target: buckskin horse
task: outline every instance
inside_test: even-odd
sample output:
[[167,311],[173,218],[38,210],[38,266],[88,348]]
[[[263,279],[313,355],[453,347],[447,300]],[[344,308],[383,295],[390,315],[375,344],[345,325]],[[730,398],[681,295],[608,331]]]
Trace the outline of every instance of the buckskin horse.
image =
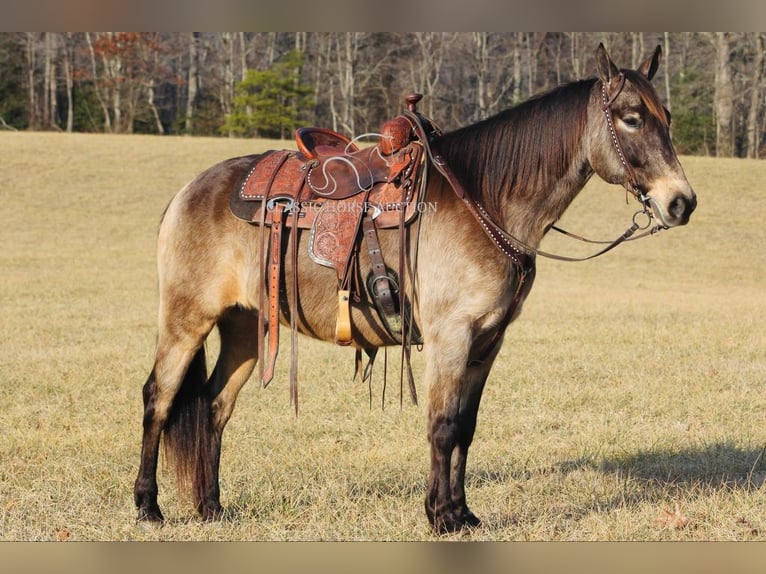
[[[660,46],[635,70],[617,68],[601,44],[596,51],[596,77],[563,85],[482,121],[444,134],[416,113],[413,99],[405,116],[410,128],[399,152],[390,143],[402,134],[391,134],[370,152],[327,130],[308,131],[298,152],[278,152],[228,159],[202,172],[172,199],[163,216],[158,236],[159,324],[155,362],[143,389],[144,408],[141,459],[134,491],[139,521],[162,522],[156,474],[161,435],[179,477],[189,480],[196,508],[205,521],[222,515],[218,480],[222,435],[239,392],[258,363],[273,363],[280,322],[318,339],[346,343],[365,351],[401,343],[380,308],[381,292],[410,309],[409,342],[423,340],[430,463],[425,504],[427,518],[436,532],[450,532],[481,523],[467,505],[464,485],[468,452],[473,438],[482,391],[508,325],[517,317],[532,285],[538,245],[594,173],[607,182],[624,186],[641,204],[643,214],[663,229],[687,224],[697,200],[674,151],[669,133],[670,118],[651,83],[661,60]],[[415,176],[422,182],[417,201],[438,207],[410,218],[399,205],[393,216],[372,197],[376,191],[410,193]],[[221,351],[208,378],[203,342],[215,326],[220,331]],[[362,213],[339,222],[317,217],[311,228],[300,225],[312,204],[320,212],[331,210]],[[315,250],[323,245],[347,246],[339,265],[317,265]],[[288,197],[268,191],[283,174],[275,164],[287,165],[298,191]],[[328,162],[334,148],[357,179],[352,183]],[[321,240],[318,224],[346,233],[346,239]],[[235,199],[250,209],[250,222],[234,215]],[[371,223],[373,245],[368,251],[359,247]],[[400,219],[398,224],[376,225],[387,216]],[[359,277],[372,268],[372,283]],[[392,272],[380,274],[381,263]]]

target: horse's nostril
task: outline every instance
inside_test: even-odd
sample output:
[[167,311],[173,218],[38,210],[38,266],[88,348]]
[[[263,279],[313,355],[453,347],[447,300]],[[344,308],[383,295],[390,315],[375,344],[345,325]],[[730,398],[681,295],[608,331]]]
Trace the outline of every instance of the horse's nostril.
[[678,219],[682,218],[687,207],[687,203],[685,199],[681,195],[672,200],[668,207],[669,213],[674,217]]
[[697,204],[696,195],[692,194],[691,199],[683,195],[679,195],[671,201],[668,207],[668,214],[682,224],[687,223],[692,213],[695,209]]

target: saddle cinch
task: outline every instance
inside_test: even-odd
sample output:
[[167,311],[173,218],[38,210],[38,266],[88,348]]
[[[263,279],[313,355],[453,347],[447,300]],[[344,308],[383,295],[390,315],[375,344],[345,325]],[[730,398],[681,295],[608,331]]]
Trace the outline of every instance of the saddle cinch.
[[[372,266],[366,286],[384,324],[395,341],[408,343],[420,343],[416,326],[410,324],[403,312],[408,305],[398,278],[384,263],[376,230],[396,228],[400,230],[400,251],[404,246],[404,228],[417,217],[425,183],[425,160],[428,141],[439,129],[417,112],[416,105],[423,95],[413,94],[406,97],[407,112],[383,124],[378,144],[361,148],[346,136],[324,128],[301,128],[296,131],[297,151],[279,150],[259,156],[232,192],[230,205],[232,214],[261,227],[263,240],[261,248],[262,302],[261,309],[265,309],[264,292],[268,292],[268,326],[263,328],[264,314],[260,314],[261,328],[259,332],[262,383],[266,385],[273,377],[278,345],[281,265],[287,254],[283,252],[283,230],[309,229],[309,256],[315,263],[336,269],[338,282],[338,311],[335,336],[336,344],[349,345],[353,339],[349,305],[354,288],[356,256],[364,237]],[[268,355],[262,354],[266,334],[268,330]],[[290,311],[292,331],[295,335],[295,313]],[[293,284],[293,301],[297,300],[297,285]],[[291,373],[291,389],[295,379],[294,364]],[[297,250],[292,255],[293,265],[297,260]],[[297,406],[297,390],[292,391]],[[296,250],[298,241],[291,241]]]

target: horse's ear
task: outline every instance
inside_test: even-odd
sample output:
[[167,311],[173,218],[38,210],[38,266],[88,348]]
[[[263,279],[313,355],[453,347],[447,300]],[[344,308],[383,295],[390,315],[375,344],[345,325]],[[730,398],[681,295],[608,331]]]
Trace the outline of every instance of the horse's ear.
[[652,55],[648,58],[639,66],[638,71],[646,76],[650,80],[654,77],[659,67],[661,60],[662,52],[661,47],[659,44]]
[[602,43],[600,43],[596,52],[596,63],[599,79],[607,86],[611,81],[614,78],[619,74],[619,70],[615,64],[614,64]]

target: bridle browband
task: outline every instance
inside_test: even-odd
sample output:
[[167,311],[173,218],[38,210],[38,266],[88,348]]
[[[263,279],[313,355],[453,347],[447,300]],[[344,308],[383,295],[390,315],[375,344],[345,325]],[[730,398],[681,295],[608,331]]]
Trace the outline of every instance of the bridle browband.
[[[433,164],[447,180],[455,192],[462,200],[471,213],[479,222],[485,232],[500,251],[510,258],[515,260],[520,267],[524,254],[540,255],[544,257],[567,262],[579,262],[589,260],[604,254],[626,241],[639,239],[648,235],[653,235],[668,227],[662,223],[652,227],[653,215],[650,204],[652,199],[645,194],[638,183],[634,170],[627,160],[615,128],[611,106],[624,88],[626,81],[625,73],[620,71],[617,80],[617,88],[610,97],[607,92],[606,85],[601,79],[602,110],[604,114],[614,149],[626,173],[626,180],[623,185],[639,202],[643,208],[633,214],[631,224],[619,237],[612,241],[591,240],[566,231],[554,225],[550,228],[569,237],[591,244],[607,244],[604,248],[596,253],[585,257],[571,257],[554,254],[532,247],[503,230],[491,217],[482,205],[469,196],[442,156],[435,147],[431,137],[423,137],[427,134],[420,134]],[[647,221],[643,224],[639,223],[640,216],[645,216]],[[645,231],[638,235],[633,235],[640,230]]]

